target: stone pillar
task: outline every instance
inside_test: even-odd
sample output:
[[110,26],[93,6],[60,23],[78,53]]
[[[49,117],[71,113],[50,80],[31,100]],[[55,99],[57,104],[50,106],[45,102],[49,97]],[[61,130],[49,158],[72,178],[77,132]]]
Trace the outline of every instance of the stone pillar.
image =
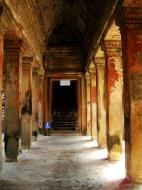
[[32,64],[33,58],[31,57],[25,57],[23,58],[22,73],[22,123],[21,138],[22,148],[26,148],[29,149],[31,145],[32,135]]
[[90,97],[91,113],[91,136],[92,140],[97,140],[97,100],[96,85],[96,68],[93,62],[92,62],[89,68],[90,78]]
[[78,98],[77,96],[78,100],[78,123],[77,130],[80,131],[81,131],[82,121],[82,107],[81,98],[82,100],[81,96],[82,92],[81,94],[81,78],[82,77],[78,76],[77,81],[77,94]]
[[85,78],[86,76],[86,110],[87,120],[86,118],[87,122],[87,135],[90,136],[91,136],[91,119],[90,106],[91,108],[90,103],[90,76],[88,72],[87,71]]
[[[124,102],[125,136],[125,143],[126,173],[128,178],[135,182],[142,183],[142,126],[142,58],[141,60],[142,54],[142,12],[140,8],[124,8],[122,17],[123,21],[121,25],[122,45],[122,53],[124,64]],[[142,8],[142,4],[140,0],[141,6]]]
[[2,167],[2,87],[3,73],[3,50],[4,46],[3,48],[4,40],[4,36],[1,32],[0,35],[0,95],[1,93],[0,100],[0,171]]
[[43,130],[43,105],[44,107],[43,102],[43,92],[44,94],[43,90],[44,80],[44,75],[39,75],[38,90],[38,129]]
[[123,105],[122,101],[123,85],[122,68],[121,47],[121,43],[120,41],[112,40],[105,41],[106,54],[107,62],[106,60],[107,78],[107,93],[108,91],[107,98],[107,131],[108,151],[108,156],[110,160],[120,160],[121,158],[122,152],[122,148],[123,128]]
[[37,141],[38,131],[38,69],[33,69],[32,85],[32,133],[33,141]]
[[85,135],[86,135],[87,130],[86,121],[86,103],[85,98],[86,100],[85,87],[85,78],[86,77],[82,76],[81,81],[81,95],[82,99],[81,97],[82,101],[82,105],[81,107],[82,109],[81,110],[82,114],[81,119],[82,117],[82,134]]
[[22,69],[22,60],[21,49],[22,41],[20,40],[5,40],[4,49],[5,47],[5,56],[6,72],[6,81],[5,94],[6,98],[5,109],[5,145],[6,161],[17,161],[17,157],[19,153],[19,141],[21,134],[21,97]]
[[100,148],[106,148],[106,116],[106,80],[105,63],[105,58],[103,57],[97,57],[96,56],[95,61],[97,72],[97,101],[98,115],[97,113],[98,119],[98,144]]

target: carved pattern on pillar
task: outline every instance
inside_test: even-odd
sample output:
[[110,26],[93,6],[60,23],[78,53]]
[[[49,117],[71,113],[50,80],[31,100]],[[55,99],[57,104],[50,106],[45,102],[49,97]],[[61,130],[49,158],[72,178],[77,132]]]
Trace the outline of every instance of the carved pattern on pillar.
[[17,161],[17,157],[19,153],[19,141],[21,134],[21,86],[22,70],[21,49],[22,41],[20,40],[6,40],[4,45],[5,55],[6,73],[6,86],[5,90],[6,94],[5,113],[5,144],[6,160],[9,161]]
[[123,126],[123,113],[122,94],[123,90],[122,75],[122,70],[121,49],[121,41],[117,40],[106,40],[105,43],[105,48],[107,60],[106,62],[107,76],[107,93],[108,91],[107,98],[107,135],[108,151],[108,155],[110,160],[118,160],[121,158],[122,150],[122,146]]
[[120,26],[122,38],[122,53],[124,64],[124,107],[125,129],[125,138],[126,168],[126,172],[127,178],[131,179],[135,182],[142,182],[142,139],[141,125],[142,121],[141,115],[142,99],[142,86],[141,88],[142,80],[142,63],[141,59],[142,45],[142,9],[137,7],[133,8],[134,7],[128,8],[126,7],[122,10]]

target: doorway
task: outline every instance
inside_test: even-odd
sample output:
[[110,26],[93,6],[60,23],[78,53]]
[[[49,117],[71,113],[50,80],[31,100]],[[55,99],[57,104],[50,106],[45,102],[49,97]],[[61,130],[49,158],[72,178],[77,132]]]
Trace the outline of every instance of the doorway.
[[77,80],[53,80],[52,83],[52,93],[51,112],[51,121],[52,129],[55,130],[64,130],[75,131],[77,128],[78,114],[78,110],[77,85]]

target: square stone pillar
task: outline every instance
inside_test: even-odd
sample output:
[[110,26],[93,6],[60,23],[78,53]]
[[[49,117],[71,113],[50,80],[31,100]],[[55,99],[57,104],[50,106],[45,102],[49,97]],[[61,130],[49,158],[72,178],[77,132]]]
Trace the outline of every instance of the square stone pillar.
[[86,101],[84,100],[86,100],[85,85],[85,78],[83,75],[81,78],[81,97],[82,103],[81,108],[82,116],[81,114],[82,122],[82,134],[85,135],[86,135],[87,131],[86,120]]
[[93,62],[92,61],[89,68],[90,78],[90,97],[91,113],[91,136],[92,140],[97,140],[97,98],[96,83],[96,68]]
[[106,75],[105,58],[103,57],[95,57],[95,61],[97,72],[97,104],[98,112],[97,116],[98,124],[98,144],[100,148],[106,148],[107,144],[106,143],[106,135],[107,137],[106,130]]
[[87,122],[87,135],[90,136],[91,136],[91,116],[90,107],[91,109],[90,102],[90,74],[87,72],[85,76],[86,82],[86,108]]
[[38,133],[38,69],[33,68],[32,81],[32,135],[33,141],[37,141]]
[[122,53],[124,64],[124,104],[125,136],[125,142],[126,166],[127,178],[128,178],[135,182],[142,183],[142,58],[142,10],[139,6],[139,8],[128,7],[130,8],[123,8],[122,16],[123,20],[120,26],[122,39]]
[[121,159],[122,151],[123,129],[123,103],[122,99],[123,87],[122,66],[121,49],[121,42],[116,40],[106,40],[105,43],[106,57],[107,81],[107,110],[107,134],[108,152],[108,156],[110,160],[119,160]]
[[23,58],[22,71],[22,123],[21,138],[22,148],[30,149],[29,148],[31,147],[32,133],[32,64],[33,58],[31,57],[25,57]]
[[21,98],[22,68],[22,58],[21,49],[22,41],[20,40],[5,40],[4,47],[5,53],[5,57],[4,64],[6,64],[6,78],[5,95],[6,99],[5,106],[5,147],[6,161],[17,161],[17,159],[19,152],[19,142],[21,135]]
[[39,77],[38,81],[39,79],[38,84],[38,129],[42,129],[43,131],[43,113],[44,109],[43,100],[44,93],[43,89],[44,85],[44,75],[39,75]]
[[49,96],[49,81],[47,77],[45,76],[43,80],[44,89],[43,94],[43,103],[44,101],[43,108],[43,123],[44,131],[44,135],[47,135],[47,129],[46,131],[44,124],[45,126],[45,123],[49,121],[49,107],[48,109],[49,103],[48,104]]
[[4,35],[0,33],[0,95],[1,93],[0,100],[0,171],[2,167],[2,87],[3,73],[3,51],[4,45],[3,47],[4,41]]

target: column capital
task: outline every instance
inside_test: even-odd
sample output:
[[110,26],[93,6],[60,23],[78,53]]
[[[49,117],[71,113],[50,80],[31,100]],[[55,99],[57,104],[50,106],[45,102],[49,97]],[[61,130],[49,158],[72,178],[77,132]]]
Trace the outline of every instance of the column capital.
[[121,26],[119,27],[123,27],[125,25],[128,27],[141,27],[142,23],[142,11],[141,7],[123,7],[121,13],[121,21],[119,25]]
[[33,68],[33,75],[38,75],[39,73],[39,69],[37,68]]
[[22,50],[22,45],[23,41],[20,39],[13,39],[15,40],[11,39],[5,39],[4,44],[4,48],[6,52],[18,52]]
[[118,50],[116,51],[121,50],[122,46],[121,45],[121,40],[104,40],[104,45],[106,50],[113,51]]
[[95,57],[95,63],[97,67],[100,66],[105,66],[105,57]]
[[95,74],[96,74],[96,67],[94,63],[94,60],[92,60],[89,66],[89,70],[88,68],[89,73],[91,76]]
[[23,61],[22,65],[23,69],[27,69],[26,70],[32,69],[32,65],[33,57],[23,57]]
[[85,73],[85,78],[86,80],[90,80],[90,75],[88,71]]
[[43,80],[45,78],[44,74],[40,74],[39,76],[39,80]]

